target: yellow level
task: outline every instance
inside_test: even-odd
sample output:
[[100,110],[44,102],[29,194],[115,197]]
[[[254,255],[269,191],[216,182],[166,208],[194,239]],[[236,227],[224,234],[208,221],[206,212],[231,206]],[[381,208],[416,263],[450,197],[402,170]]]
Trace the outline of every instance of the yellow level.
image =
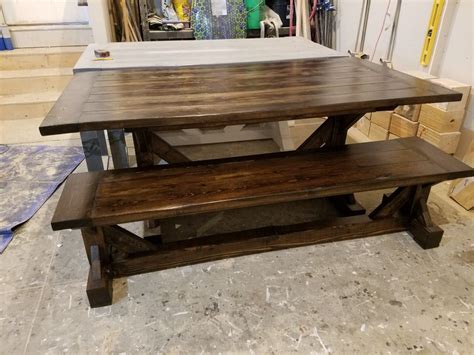
[[445,2],[445,0],[435,0],[433,4],[432,10],[425,39],[423,48],[420,63],[424,66],[428,66],[430,62],[435,43],[439,25]]

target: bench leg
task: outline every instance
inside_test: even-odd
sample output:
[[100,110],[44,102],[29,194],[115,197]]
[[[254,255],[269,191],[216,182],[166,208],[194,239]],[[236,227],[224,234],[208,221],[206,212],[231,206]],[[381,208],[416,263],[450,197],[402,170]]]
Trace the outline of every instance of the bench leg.
[[82,228],[82,234],[84,243],[90,266],[86,292],[88,297],[91,308],[106,306],[112,304],[112,297],[113,293],[112,284],[112,277],[110,271],[110,259],[109,248],[105,241],[104,234],[102,228]]
[[434,224],[431,219],[428,208],[427,202],[431,186],[418,186],[412,187],[401,187],[391,194],[384,196],[381,204],[368,215],[373,220],[390,217],[398,213],[409,218],[408,230],[416,242],[424,249],[428,249],[438,247],[442,238],[443,230]]
[[427,202],[430,190],[430,186],[424,187],[419,186],[415,194],[411,210],[411,215],[412,219],[409,228],[409,232],[417,243],[424,249],[429,249],[438,247],[441,241],[444,232],[441,228],[434,224],[431,218],[427,204]]
[[91,262],[90,270],[89,272],[86,291],[89,301],[90,307],[95,308],[110,305],[112,304],[112,297],[113,293],[112,286],[112,280],[109,276],[101,260],[102,255],[100,253],[99,247],[96,245],[92,245],[90,250]]

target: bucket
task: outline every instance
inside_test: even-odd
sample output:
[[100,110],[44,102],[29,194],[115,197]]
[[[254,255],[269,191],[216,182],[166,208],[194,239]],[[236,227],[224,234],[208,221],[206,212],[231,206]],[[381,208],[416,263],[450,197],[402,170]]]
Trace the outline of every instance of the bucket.
[[250,29],[260,29],[260,24],[261,18],[260,14],[262,1],[260,0],[245,0],[245,3],[247,11],[247,28]]
[[[266,0],[266,2],[267,6],[271,8],[274,12],[278,14],[283,24],[283,27],[287,27],[289,26],[290,2],[289,0]],[[297,24],[296,23],[296,15],[294,10],[293,17],[293,25]]]

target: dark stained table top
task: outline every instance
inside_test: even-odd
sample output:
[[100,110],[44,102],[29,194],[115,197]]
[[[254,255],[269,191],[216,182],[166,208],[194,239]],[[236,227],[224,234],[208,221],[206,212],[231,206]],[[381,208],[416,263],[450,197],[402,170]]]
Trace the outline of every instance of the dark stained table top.
[[41,135],[48,135],[91,130],[152,127],[157,130],[214,127],[235,124],[250,124],[354,113],[363,113],[393,108],[399,105],[461,100],[461,94],[370,62],[348,57],[339,57],[262,63],[229,64],[210,66],[198,66],[171,68],[113,70],[107,71],[77,73],[40,126]]

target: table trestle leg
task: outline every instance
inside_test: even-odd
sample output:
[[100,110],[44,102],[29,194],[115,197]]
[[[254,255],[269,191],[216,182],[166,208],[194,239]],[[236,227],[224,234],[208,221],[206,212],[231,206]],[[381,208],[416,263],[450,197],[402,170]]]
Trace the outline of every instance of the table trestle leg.
[[[331,116],[296,149],[299,150],[306,150],[317,149],[327,147],[331,147],[344,146],[346,141],[348,129],[360,119],[364,114],[360,113],[358,114],[352,114],[337,116]],[[366,213],[366,209],[356,201],[354,194],[347,195],[328,198],[329,200],[336,208],[339,212],[346,216],[362,215]]]

